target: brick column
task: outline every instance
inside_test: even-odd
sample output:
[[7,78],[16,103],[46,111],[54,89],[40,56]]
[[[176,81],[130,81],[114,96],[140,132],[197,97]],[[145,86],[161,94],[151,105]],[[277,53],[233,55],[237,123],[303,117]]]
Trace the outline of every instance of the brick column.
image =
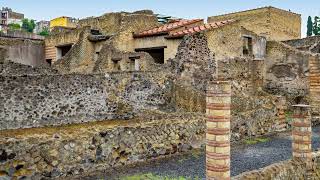
[[312,160],[312,156],[311,135],[312,137],[311,125],[310,106],[308,105],[304,105],[301,104],[297,105],[293,105],[294,109],[293,119],[292,128],[293,126],[292,133],[293,137],[292,146],[293,159],[299,159],[304,161],[308,164],[311,165]]
[[287,122],[286,124],[285,112],[286,98],[283,96],[277,96],[277,111],[278,121],[276,125],[277,125],[276,130],[279,131],[284,131],[286,130]]
[[206,150],[206,175],[208,180],[230,180],[230,118],[231,90],[231,86],[230,82],[226,81],[217,81],[208,85],[206,103],[207,101],[207,107],[206,109],[207,117]]

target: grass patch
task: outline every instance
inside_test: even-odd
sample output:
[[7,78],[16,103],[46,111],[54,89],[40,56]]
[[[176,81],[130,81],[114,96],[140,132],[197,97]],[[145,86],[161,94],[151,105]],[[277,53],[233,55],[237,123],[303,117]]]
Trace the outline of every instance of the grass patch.
[[286,111],[285,114],[286,121],[289,123],[293,121],[292,120],[293,112],[291,111]]
[[256,144],[260,142],[262,143],[267,142],[271,139],[269,138],[256,138],[254,139],[249,139],[245,140],[245,144],[251,145]]
[[259,142],[253,139],[247,139],[246,141],[245,139],[245,144],[252,145],[257,143]]
[[[183,176],[177,177],[173,177],[163,176],[153,175],[152,173],[148,173],[146,174],[138,174],[130,176],[128,176],[120,178],[122,180],[191,180],[191,178],[181,177]],[[194,179],[198,179],[200,178],[196,178]]]

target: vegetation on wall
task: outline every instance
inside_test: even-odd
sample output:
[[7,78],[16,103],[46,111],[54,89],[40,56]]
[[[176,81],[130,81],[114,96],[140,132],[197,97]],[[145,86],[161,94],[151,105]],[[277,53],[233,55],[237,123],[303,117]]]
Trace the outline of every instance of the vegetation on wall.
[[22,21],[22,29],[28,32],[32,33],[35,28],[36,25],[34,20],[24,19]]
[[8,28],[11,30],[20,30],[21,28],[20,24],[12,23],[10,24],[8,24]]
[[48,36],[49,34],[49,32],[48,28],[44,28],[40,33],[37,34],[43,36]]

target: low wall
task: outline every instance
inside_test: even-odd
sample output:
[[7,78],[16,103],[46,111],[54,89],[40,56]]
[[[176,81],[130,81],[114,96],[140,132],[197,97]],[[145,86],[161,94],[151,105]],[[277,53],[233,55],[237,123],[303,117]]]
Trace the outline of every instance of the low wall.
[[44,40],[45,38],[44,36],[38,35],[36,34],[23,31],[13,30],[15,31],[9,30],[8,29],[7,33],[0,33],[0,37],[4,37],[17,38],[29,39],[36,40]]
[[301,179],[319,179],[320,177],[320,154],[314,154],[313,161],[313,166],[311,170],[306,169],[306,164],[305,162],[290,160],[277,163],[271,165],[261,169],[243,173],[239,175],[232,178],[232,179],[237,180],[248,180],[246,179],[255,180],[285,180],[292,179],[296,180]]
[[51,178],[65,176],[70,176],[86,172],[96,171],[118,166],[130,164],[181,152],[200,147],[204,143],[205,133],[205,117],[200,114],[172,114],[164,113],[127,121],[123,120],[110,121],[46,128],[40,128],[0,131],[0,179],[14,177],[14,178],[29,177],[36,179],[43,177]]

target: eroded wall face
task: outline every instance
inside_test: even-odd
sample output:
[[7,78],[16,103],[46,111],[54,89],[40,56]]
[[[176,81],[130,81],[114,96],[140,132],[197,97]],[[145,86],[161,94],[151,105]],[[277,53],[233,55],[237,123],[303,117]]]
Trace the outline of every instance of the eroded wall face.
[[213,16],[208,18],[208,22],[212,22],[226,20],[230,19],[239,20],[239,23],[245,28],[258,34],[258,35],[267,37],[268,40],[276,40],[278,41],[301,38],[301,19],[300,15],[285,11],[273,8],[261,8],[259,9],[251,10],[240,12],[223,15],[217,16]]
[[168,63],[166,62],[170,59],[173,59],[176,55],[178,48],[178,47],[182,40],[180,39],[167,39],[163,37],[165,36],[153,36],[155,37],[150,37],[138,38],[134,39],[134,47],[135,49],[144,48],[163,47],[165,47],[164,50],[164,63]]
[[112,119],[127,119],[131,118],[141,109],[157,109],[166,110],[171,107],[171,92],[172,86],[165,74],[154,73],[138,73],[134,74],[126,73],[118,73],[107,75],[66,75],[4,76],[0,77],[1,102],[0,117],[0,129],[15,129],[56,125],[87,122]]
[[309,90],[309,82],[308,78],[309,74],[309,61],[310,55],[301,51],[295,49],[282,43],[276,42],[268,42],[267,47],[267,57],[265,63],[265,73],[264,87],[268,92],[294,98],[297,97],[307,97]]
[[0,59],[13,61],[14,62],[23,64],[27,65],[36,66],[44,65],[45,64],[44,49],[44,45],[43,41],[31,40],[26,39],[6,38],[1,38],[0,41],[1,56]]
[[45,58],[47,59],[51,59],[53,63],[57,61],[58,54],[57,53],[58,50],[57,49],[58,46],[69,45],[73,45],[77,43],[79,40],[82,33],[88,29],[86,28],[80,28],[75,30],[63,32],[46,37],[45,42]]
[[293,39],[297,39],[301,38],[301,30],[302,24],[301,15],[289,12],[283,10],[279,10],[272,8],[270,8],[270,40],[282,41],[287,40]]
[[241,57],[242,55],[243,40],[241,35],[242,33],[241,28],[237,22],[233,24],[221,27],[220,28],[208,31],[205,33],[207,37],[208,42],[208,46],[212,53],[214,54],[217,61],[229,58]]
[[305,51],[309,51],[313,53],[320,53],[320,36],[313,36],[309,37],[301,39],[297,39],[286,41],[284,41],[284,43],[289,45],[299,50]]

